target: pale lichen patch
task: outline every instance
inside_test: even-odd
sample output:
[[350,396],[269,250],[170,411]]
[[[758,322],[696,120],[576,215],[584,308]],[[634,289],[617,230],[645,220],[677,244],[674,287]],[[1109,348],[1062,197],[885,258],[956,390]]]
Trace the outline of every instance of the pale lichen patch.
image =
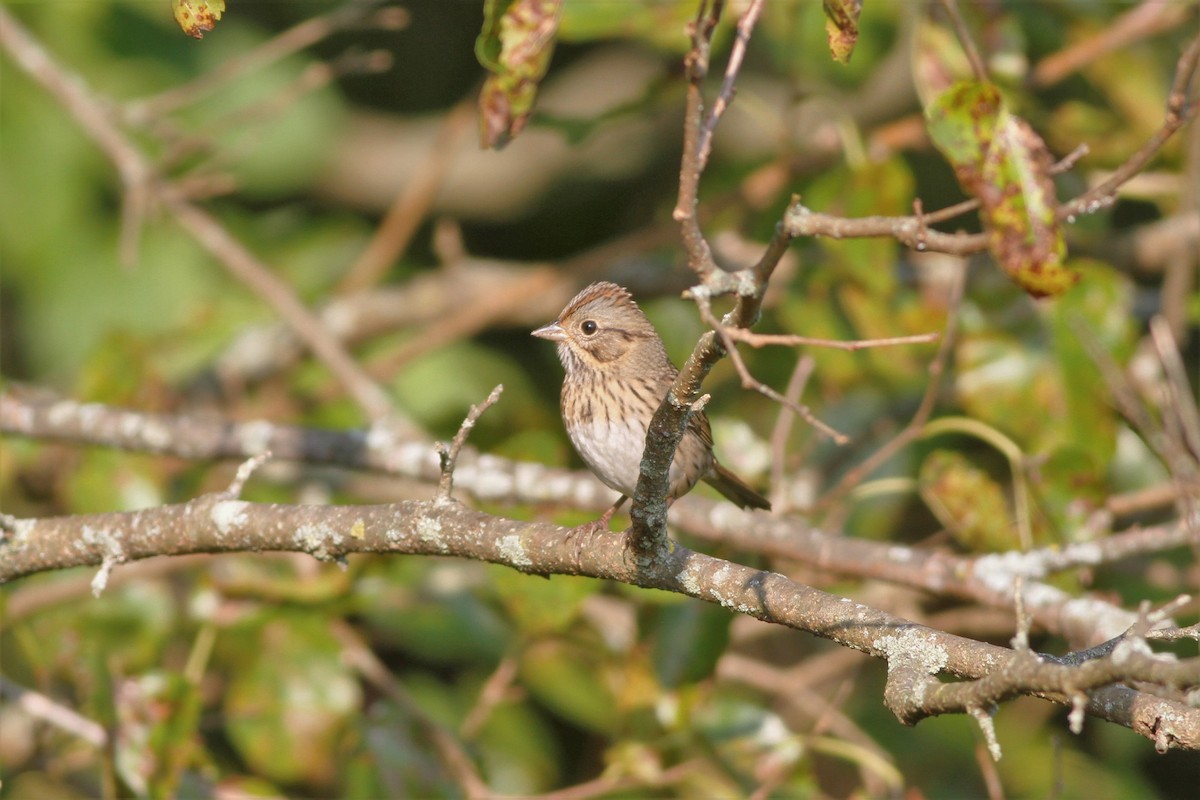
[[227,500],[216,503],[211,512],[211,518],[215,527],[218,539],[222,539],[236,530],[246,525],[248,520],[248,504],[242,501],[234,500]]
[[923,673],[931,675],[937,674],[945,668],[948,662],[948,655],[944,647],[938,644],[916,629],[907,628],[894,635],[883,636],[873,641],[872,645],[885,655],[888,662],[889,671],[902,666],[914,667]]
[[342,542],[342,536],[328,527],[316,525],[302,525],[296,529],[293,538],[298,548],[306,552],[321,561],[334,561],[337,554],[330,549],[339,547]]
[[442,528],[440,520],[426,516],[422,516],[417,519],[415,527],[417,536],[420,541],[433,546],[440,552],[448,552],[449,546],[442,535]]
[[527,567],[532,565],[532,561],[526,553],[520,536],[516,535],[507,535],[500,540],[500,553],[502,557],[514,566],[523,567]]
[[[25,542],[36,525],[36,520],[32,519],[16,519],[12,521],[11,529],[12,535],[12,543],[17,544]],[[0,541],[4,538],[2,533],[0,533]]]

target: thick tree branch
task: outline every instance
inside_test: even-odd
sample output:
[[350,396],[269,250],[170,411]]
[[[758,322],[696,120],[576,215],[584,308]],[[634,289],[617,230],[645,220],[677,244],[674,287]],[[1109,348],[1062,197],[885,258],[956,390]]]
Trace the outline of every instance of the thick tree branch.
[[[275,460],[387,473],[437,484],[441,471],[433,442],[420,437],[401,435],[385,423],[361,430],[325,430],[257,420],[238,422],[207,415],[150,413],[51,397],[35,397],[32,391],[12,389],[0,393],[0,432],[39,439],[97,445],[197,460],[244,459],[269,451]],[[565,503],[584,508],[603,508],[612,504],[614,493],[592,475],[482,454],[469,447],[463,447],[454,476],[456,486],[481,500],[535,503]]]
[[[1001,608],[1012,608],[1014,579],[1026,579],[1026,606],[1041,627],[1085,646],[1109,639],[1133,624],[1134,614],[1098,598],[1078,598],[1042,580],[1060,571],[1104,565],[1200,543],[1200,520],[1136,529],[1081,544],[971,557],[835,534],[798,518],[732,513],[730,505],[690,496],[670,509],[671,522],[685,533],[750,552],[812,565],[827,573],[877,579]],[[435,484],[441,479],[440,463],[432,442],[400,439],[384,427],[366,431],[329,431],[257,421],[235,423],[211,417],[141,413],[97,404],[82,404],[67,400],[34,400],[27,392],[0,392],[0,432],[48,440],[91,444],[193,459],[246,459],[270,450],[275,460],[376,471]],[[486,502],[551,503],[599,510],[611,505],[613,494],[588,472],[574,472],[479,453],[464,446],[454,474],[455,486]]]
[[302,551],[324,561],[340,561],[355,553],[459,556],[503,564],[526,573],[583,575],[679,593],[766,621],[806,631],[887,661],[891,670],[905,670],[913,689],[909,692],[897,678],[889,683],[888,704],[907,722],[963,704],[964,686],[948,701],[940,689],[929,704],[920,698],[930,690],[926,676],[946,673],[970,680],[987,679],[978,684],[981,698],[1032,694],[1064,704],[1074,693],[1087,692],[1087,713],[1131,727],[1161,745],[1200,749],[1200,709],[1126,688],[1116,681],[1142,680],[1179,688],[1200,687],[1200,658],[1166,664],[1156,657],[1110,667],[1077,668],[1047,661],[1021,667],[1015,679],[1005,672],[1014,659],[1010,650],[927,628],[886,613],[791,581],[783,576],[676,547],[651,563],[640,561],[623,545],[624,535],[597,531],[591,546],[581,550],[567,538],[568,530],[554,525],[489,516],[452,502],[418,501],[379,506],[290,506],[248,503],[219,492],[189,502],[140,511],[16,521],[0,546],[0,583],[44,570],[78,566],[113,566],[156,556],[251,551]]

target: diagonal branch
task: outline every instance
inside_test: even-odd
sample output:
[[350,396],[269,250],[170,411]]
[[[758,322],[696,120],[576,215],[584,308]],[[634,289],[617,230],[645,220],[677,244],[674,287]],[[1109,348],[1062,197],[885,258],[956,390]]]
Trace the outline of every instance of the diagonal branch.
[[54,62],[44,48],[4,7],[0,6],[0,44],[20,67],[54,97],[115,164],[129,198],[134,198],[140,207],[148,197],[162,204],[185,230],[235,277],[263,299],[348,389],[370,420],[393,419],[400,428],[412,430],[412,424],[398,417],[387,394],[365,374],[335,338],[329,334],[288,285],[229,232],[213,215],[196,205],[175,185],[164,181],[153,166],[116,124],[114,113],[88,87],[81,77],[70,73]]

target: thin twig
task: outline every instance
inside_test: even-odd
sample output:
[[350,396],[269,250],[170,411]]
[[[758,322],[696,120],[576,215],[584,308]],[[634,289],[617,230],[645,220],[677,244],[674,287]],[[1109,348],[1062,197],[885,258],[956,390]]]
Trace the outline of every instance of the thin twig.
[[749,371],[736,347],[732,334],[733,329],[727,327],[713,315],[709,301],[705,298],[697,297],[696,301],[703,321],[715,331],[721,339],[725,349],[741,380],[743,388],[754,390],[780,404],[789,408],[815,429],[838,444],[844,444],[849,440],[846,436],[817,418],[808,407],[788,398],[755,378]]
[[43,47],[4,7],[0,5],[0,42],[16,62],[64,107],[118,168],[127,191],[146,191],[163,205],[203,248],[209,251],[231,274],[263,299],[347,388],[372,421],[391,417],[400,428],[414,429],[410,423],[397,417],[387,394],[369,378],[284,281],[228,232],[210,213],[192,203],[178,186],[162,181],[151,164],[120,129],[106,105],[92,93],[80,76],[69,73],[52,60]]
[[1013,650],[1024,650],[1029,649],[1029,634],[1032,620],[1026,609],[1024,589],[1024,576],[1018,574],[1013,578],[1013,590],[1014,610],[1016,618],[1016,632],[1011,642]]
[[124,110],[124,120],[134,124],[141,124],[191,104],[226,85],[327,38],[332,34],[365,23],[375,28],[396,31],[408,24],[408,12],[401,8],[391,8],[374,11],[382,0],[352,0],[341,7],[325,15],[307,19],[249,51],[222,62],[220,66],[190,82],[145,99],[129,103]]
[[441,474],[436,496],[439,501],[450,501],[453,484],[453,474],[459,454],[469,434],[483,413],[496,403],[503,391],[503,384],[498,384],[484,401],[477,405],[472,405],[466,417],[448,448],[444,443],[438,442],[435,447],[440,457]]
[[981,82],[988,81],[986,66],[967,25],[958,8],[956,0],[941,0],[941,4],[949,16],[957,37],[966,54],[976,79]]
[[239,466],[234,477],[225,493],[229,498],[234,499],[239,498],[245,485],[255,470],[272,457],[270,451],[265,451],[248,459]]
[[1200,106],[1200,98],[1189,99],[1192,83],[1200,57],[1200,33],[1192,41],[1178,61],[1167,101],[1166,111],[1163,123],[1145,144],[1119,167],[1111,173],[1107,180],[1060,207],[1058,213],[1060,219],[1070,219],[1076,215],[1093,212],[1111,203],[1120,187],[1143,169],[1158,152],[1168,139],[1192,117]]
[[817,504],[818,508],[827,509],[837,502],[848,492],[901,449],[917,438],[931,415],[941,386],[942,378],[956,338],[959,311],[964,293],[966,280],[966,266],[958,271],[951,288],[947,311],[947,321],[938,350],[928,369],[930,379],[917,410],[906,426],[891,440],[857,466],[849,471]]
[[941,335],[937,332],[870,339],[845,340],[817,338],[786,334],[760,334],[747,329],[726,327],[725,331],[729,339],[747,344],[756,349],[772,345],[793,346],[815,346],[846,351],[856,351],[869,348],[915,344],[925,344],[937,341]]
[[710,156],[715,129],[736,94],[736,81],[740,72],[749,40],[763,9],[764,0],[752,0],[737,24],[735,38],[727,64],[721,89],[699,132],[698,151],[697,155],[699,168],[702,172],[706,167]]
[[1189,384],[1189,379],[1169,323],[1160,315],[1151,319],[1149,324],[1151,335],[1159,361],[1163,367],[1165,390],[1169,406],[1180,427],[1184,446],[1200,461],[1200,415]]
[[710,5],[708,0],[700,0],[696,19],[688,25],[693,45],[684,62],[688,83],[683,129],[683,152],[681,163],[678,198],[672,217],[679,224],[684,246],[688,256],[689,267],[702,279],[718,271],[711,249],[699,226],[697,215],[699,182],[703,169],[699,161],[701,133],[703,126],[703,81],[708,69],[712,36],[724,4],[719,0]]
[[786,479],[785,460],[788,440],[792,429],[795,415],[790,403],[797,403],[815,367],[815,359],[808,353],[798,359],[787,384],[784,396],[791,402],[781,405],[770,440],[770,444],[772,456],[771,469],[772,508],[778,513],[786,512],[788,501],[788,493],[786,489]]
[[29,715],[77,737],[97,748],[105,747],[108,743],[108,734],[104,727],[98,723],[81,715],[64,705],[39,692],[22,687],[4,676],[0,676],[0,696]]
[[497,665],[480,690],[476,701],[459,726],[459,736],[468,741],[475,739],[492,713],[502,702],[513,694],[513,683],[517,679],[519,664],[514,656],[504,656]]
[[424,159],[420,161],[409,182],[396,196],[368,244],[340,281],[336,293],[347,293],[364,289],[379,282],[394,263],[403,256],[454,163],[453,158],[471,125],[477,107],[473,93],[470,98],[459,102],[444,118]]

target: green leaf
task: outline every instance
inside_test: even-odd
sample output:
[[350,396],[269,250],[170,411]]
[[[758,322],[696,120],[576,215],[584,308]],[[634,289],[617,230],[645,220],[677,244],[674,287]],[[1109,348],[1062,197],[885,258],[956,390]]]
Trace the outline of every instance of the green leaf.
[[338,776],[347,725],[362,703],[361,687],[341,657],[340,643],[329,633],[325,620],[310,616],[279,613],[258,631],[257,655],[246,668],[235,673],[224,699],[226,730],[236,750],[256,772],[283,783],[306,782],[326,787]]
[[538,701],[560,716],[585,729],[609,734],[615,729],[620,718],[620,710],[607,679],[604,661],[591,651],[596,645],[586,648],[561,640],[546,640],[538,641],[522,654],[520,669],[523,684]]
[[662,686],[669,689],[701,680],[712,674],[729,641],[729,627],[733,617],[726,609],[707,603],[689,602],[663,606],[656,610],[653,628],[655,637],[654,662],[658,679]]
[[1002,489],[986,472],[974,466],[965,456],[955,451],[937,449],[928,455],[920,468],[919,485],[921,495],[930,510],[962,546],[971,552],[1010,550],[1018,544],[1015,527]]

